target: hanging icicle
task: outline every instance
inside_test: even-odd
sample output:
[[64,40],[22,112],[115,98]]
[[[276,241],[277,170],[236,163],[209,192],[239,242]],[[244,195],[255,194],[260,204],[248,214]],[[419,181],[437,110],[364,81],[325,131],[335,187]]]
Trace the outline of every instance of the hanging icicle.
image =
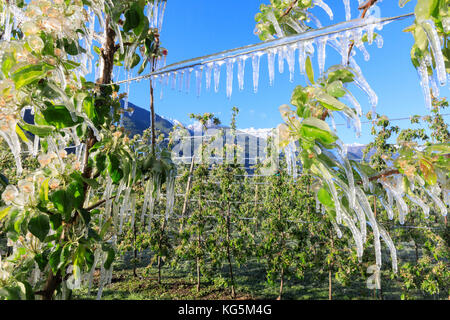
[[233,68],[235,60],[234,58],[230,58],[232,59],[228,59],[226,63],[226,97],[230,99],[232,94],[233,80]]
[[257,93],[258,89],[259,81],[260,63],[260,60],[261,56],[265,53],[261,52],[257,52],[252,55],[252,59],[253,79],[253,83],[254,93]]

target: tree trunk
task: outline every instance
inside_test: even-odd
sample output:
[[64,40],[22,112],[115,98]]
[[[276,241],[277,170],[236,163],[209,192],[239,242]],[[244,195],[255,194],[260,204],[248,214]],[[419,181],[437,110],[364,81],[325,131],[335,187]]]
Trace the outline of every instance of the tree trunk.
[[196,260],[196,265],[197,279],[196,288],[197,294],[200,290],[200,266],[199,257],[197,257]]
[[280,282],[279,295],[277,299],[278,300],[282,300],[283,291],[284,281],[284,269],[282,266],[281,270],[280,279],[281,277]]
[[46,283],[45,288],[41,293],[43,301],[44,300],[52,300],[53,298],[54,293],[59,285],[62,283],[62,277],[60,272],[59,270],[55,276],[50,268],[48,277]]
[[136,264],[137,262],[137,252],[136,243],[137,233],[136,222],[133,226],[133,234],[134,232],[133,242],[134,250],[133,255],[134,259],[133,264],[133,275],[135,278],[138,277],[136,270],[137,268]]
[[229,271],[231,283],[231,288],[232,290],[231,295],[234,300],[236,296],[235,291],[235,285],[233,271],[232,263],[230,246],[231,234],[230,212],[230,204],[228,204],[227,215],[227,244],[226,248],[227,252],[227,258],[229,266]]

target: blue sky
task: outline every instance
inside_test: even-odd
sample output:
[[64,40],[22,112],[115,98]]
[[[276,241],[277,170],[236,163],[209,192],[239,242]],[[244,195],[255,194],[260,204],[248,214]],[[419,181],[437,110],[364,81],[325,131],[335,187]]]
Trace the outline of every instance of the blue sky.
[[[167,60],[168,64],[233,48],[260,42],[257,36],[253,33],[255,26],[254,16],[259,10],[259,5],[270,1],[254,0],[239,0],[217,1],[198,0],[192,1],[168,0],[161,37],[162,45],[168,49],[169,53]],[[237,122],[239,128],[267,128],[277,126],[282,120],[277,109],[280,105],[289,102],[293,88],[298,84],[305,85],[306,81],[300,73],[297,61],[294,83],[289,82],[289,73],[286,65],[284,73],[280,74],[277,67],[273,87],[269,86],[266,57],[261,58],[259,89],[257,94],[253,93],[251,62],[246,64],[245,87],[243,91],[238,91],[236,72],[236,65],[232,98],[227,99],[225,89],[225,66],[222,67],[219,92],[215,94],[213,88],[209,93],[205,89],[204,77],[201,97],[196,95],[194,75],[191,79],[191,92],[172,90],[169,86],[164,89],[162,101],[159,97],[160,89],[156,89],[156,112],[164,117],[176,119],[186,124],[192,123],[187,114],[192,113],[214,112],[225,125],[230,121],[232,107],[237,106],[240,110]],[[412,35],[401,31],[413,22],[413,17],[386,25],[380,33],[384,39],[384,46],[380,50],[376,45],[366,46],[371,56],[368,62],[364,61],[362,54],[357,50],[356,58],[367,80],[379,97],[377,112],[392,118],[407,117],[414,114],[425,115],[428,111],[425,106],[417,73],[410,61],[410,49],[413,43]],[[149,89],[148,80],[130,84],[130,102],[149,110]],[[342,0],[324,0],[333,9],[334,17],[332,22],[320,7],[313,9],[324,25],[334,24],[345,20],[344,6]],[[398,8],[398,1],[385,1],[378,4],[382,17],[394,16],[406,13],[413,12],[416,1],[412,1],[403,8]],[[367,143],[371,140],[369,124],[363,125],[362,137],[357,138],[352,130],[344,126],[338,126],[338,134],[345,143]],[[370,110],[368,99],[357,87],[351,87],[352,91],[361,104],[364,114]],[[330,48],[327,52],[326,68],[338,63],[342,60]],[[352,18],[356,18],[359,14],[357,9],[358,1],[351,0]],[[441,87],[441,96],[449,97],[448,87]],[[395,123],[401,126],[408,126],[409,120]],[[344,123],[339,116],[335,122]],[[317,69],[317,61],[315,57],[313,63]]]

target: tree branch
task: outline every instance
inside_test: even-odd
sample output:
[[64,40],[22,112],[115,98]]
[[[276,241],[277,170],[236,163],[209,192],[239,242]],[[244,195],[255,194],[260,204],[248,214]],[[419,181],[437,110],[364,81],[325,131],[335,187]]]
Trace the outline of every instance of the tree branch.
[[[366,17],[367,11],[379,0],[368,0],[367,2],[359,7],[358,6],[358,10],[363,10],[363,11],[360,17],[362,19]],[[348,62],[350,59],[351,52],[355,44],[356,43],[352,42],[349,47],[348,58]]]
[[94,204],[93,204],[90,206],[89,207],[85,208],[85,210],[90,211],[100,206],[106,202],[106,201],[111,200],[115,198],[115,196],[113,197],[111,197],[107,199],[103,199]]
[[282,18],[283,18],[283,17],[288,15],[292,10],[294,7],[298,2],[298,0],[295,0],[292,2],[291,3],[284,13],[279,17]]

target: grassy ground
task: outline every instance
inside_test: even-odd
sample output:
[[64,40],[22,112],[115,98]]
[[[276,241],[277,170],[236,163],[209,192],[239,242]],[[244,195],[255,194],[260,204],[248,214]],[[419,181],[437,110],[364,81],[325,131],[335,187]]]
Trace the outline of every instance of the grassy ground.
[[[200,299],[215,300],[222,300],[231,299],[231,290],[226,287],[224,279],[227,275],[225,269],[215,275],[216,281],[202,282],[200,292],[196,291],[195,279],[191,273],[185,268],[174,269],[169,266],[163,268],[161,285],[157,283],[157,269],[153,267],[147,267],[150,257],[144,254],[137,269],[138,278],[133,276],[132,264],[128,254],[115,264],[112,281],[104,289],[102,299],[109,300],[147,300],[172,299],[181,300],[185,299],[194,300]],[[265,281],[264,266],[256,261],[252,262],[235,270],[237,299],[251,300],[256,299],[276,299],[278,295],[279,283],[269,284]],[[321,281],[313,280],[312,274],[306,274],[302,281],[295,278],[285,281],[283,299],[296,300],[321,300],[328,299],[328,278]],[[358,278],[345,288],[333,280],[333,299],[355,300],[380,299],[380,292],[376,297],[374,291],[366,288],[366,279]],[[398,284],[391,280],[385,275],[382,280],[383,299],[400,299],[401,292]],[[87,288],[74,291],[73,299],[95,299],[97,291],[93,290],[89,296],[87,292]],[[418,294],[416,299],[434,299],[439,297],[428,297]],[[95,289],[98,282],[99,274],[94,277]]]

